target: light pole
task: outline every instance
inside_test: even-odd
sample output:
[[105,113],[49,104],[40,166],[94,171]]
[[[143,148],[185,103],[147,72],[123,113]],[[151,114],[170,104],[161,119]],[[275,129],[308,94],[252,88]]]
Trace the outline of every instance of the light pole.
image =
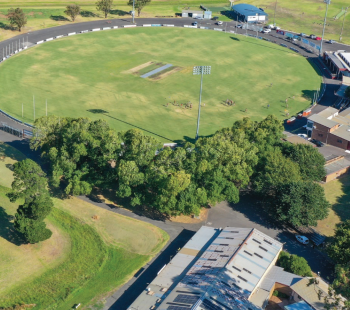
[[257,23],[256,24],[257,30],[256,28],[257,33],[256,37],[258,40],[258,29],[259,27],[258,26],[259,14],[256,14],[257,18]]
[[275,27],[275,19],[277,4],[277,0],[276,0],[275,5],[274,15],[273,24]]
[[211,71],[211,66],[195,66],[193,69],[193,75],[201,75],[200,91],[199,98],[198,116],[197,119],[197,127],[195,140],[197,140],[199,135],[200,114],[201,105],[202,87],[203,79],[203,75],[209,75]]
[[324,21],[322,36],[321,41],[319,55],[320,57],[322,54],[322,48],[324,37],[326,22],[327,17],[328,7],[331,1],[332,0],[324,0],[324,1],[326,4],[326,9]]
[[344,14],[342,26],[340,35],[339,40],[340,41],[342,41],[342,37],[344,26],[345,21],[345,17],[347,13],[349,7],[347,7]]
[[135,0],[133,0],[133,4],[132,17],[132,22],[134,25],[134,20],[135,10],[134,12],[135,8],[134,9],[135,5]]

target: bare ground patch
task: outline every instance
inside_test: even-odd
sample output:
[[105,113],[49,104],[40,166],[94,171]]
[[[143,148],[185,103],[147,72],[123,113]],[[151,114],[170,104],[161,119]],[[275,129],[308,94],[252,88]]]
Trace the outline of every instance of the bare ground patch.
[[122,72],[125,73],[135,73],[142,69],[147,67],[155,63],[152,61],[148,61],[150,62],[147,62],[138,66],[135,67],[129,70]]
[[181,71],[183,69],[180,67],[172,67],[168,69],[171,69],[165,72],[163,71],[150,77],[151,80],[159,80],[164,78],[174,73]]

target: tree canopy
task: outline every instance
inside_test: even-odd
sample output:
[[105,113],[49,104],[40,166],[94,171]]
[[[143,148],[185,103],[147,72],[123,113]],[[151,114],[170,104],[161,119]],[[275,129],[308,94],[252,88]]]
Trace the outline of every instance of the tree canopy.
[[63,12],[70,17],[71,17],[72,21],[74,22],[76,18],[80,13],[80,6],[75,4],[69,4],[71,5],[67,5],[66,10]]
[[[238,203],[240,189],[247,189],[267,197],[266,201],[273,201],[277,192],[285,191],[280,195],[277,205],[270,204],[271,211],[278,215],[280,220],[295,224],[310,225],[325,216],[328,206],[324,198],[323,189],[316,185],[307,183],[323,177],[323,160],[316,154],[314,149],[295,146],[286,146],[287,142],[282,142],[283,134],[282,122],[271,115],[259,122],[253,121],[248,118],[235,122],[231,128],[223,128],[210,137],[202,137],[193,144],[188,142],[173,149],[166,147],[156,139],[146,135],[141,130],[132,129],[125,132],[115,133],[104,120],[92,121],[86,118],[60,118],[52,116],[37,119],[31,144],[32,148],[41,150],[43,158],[50,164],[50,181],[53,186],[63,186],[67,195],[89,194],[94,186],[102,188],[115,188],[117,197],[129,198],[132,206],[144,206],[166,215],[191,214],[199,214],[201,206],[212,205],[224,200],[234,203]],[[320,209],[316,213],[316,203]],[[310,198],[305,194],[311,191]],[[311,156],[311,161],[306,157]],[[288,187],[282,188],[287,183]]]
[[335,231],[335,234],[333,238],[333,242],[328,247],[327,251],[330,257],[338,264],[346,265],[350,260],[350,220],[348,220],[338,225]]
[[138,13],[138,17],[139,17],[143,8],[151,2],[151,0],[134,0],[129,0],[127,4],[130,6],[133,6],[133,1],[134,1],[134,6]]
[[51,237],[52,233],[49,229],[47,229],[44,220],[49,214],[53,206],[53,203],[49,194],[47,187],[48,186],[46,177],[40,166],[30,159],[26,159],[14,164],[14,180],[12,183],[12,190],[8,194],[9,199],[13,202],[20,198],[24,199],[24,203],[18,207],[15,217],[14,225],[15,229],[21,233],[26,241],[30,243],[36,243],[40,241],[43,241]]
[[8,9],[7,17],[9,21],[11,26],[15,26],[17,27],[19,32],[21,32],[22,28],[26,25],[27,22],[27,18],[25,14],[22,9],[18,8],[14,9],[15,8],[12,8]]
[[285,251],[281,251],[280,255],[277,262],[277,265],[283,268],[284,268],[285,271],[290,272],[303,277],[312,277],[312,272],[310,267],[305,259],[296,255],[291,255]]
[[113,5],[113,0],[100,0],[96,2],[96,9],[99,11],[103,12],[105,16],[106,19],[111,10]]

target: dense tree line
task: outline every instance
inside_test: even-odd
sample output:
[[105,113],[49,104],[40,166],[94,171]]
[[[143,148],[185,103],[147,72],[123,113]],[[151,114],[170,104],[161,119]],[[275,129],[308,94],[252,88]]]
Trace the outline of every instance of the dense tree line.
[[12,183],[12,190],[8,194],[10,201],[14,202],[21,198],[24,202],[24,203],[18,207],[15,217],[14,225],[15,229],[21,233],[27,243],[36,243],[40,241],[43,241],[51,237],[52,233],[49,229],[47,229],[44,220],[49,214],[53,206],[53,203],[49,194],[46,176],[39,165],[29,159],[27,159],[14,164],[14,180]]
[[219,130],[213,136],[200,138],[195,144],[187,143],[173,150],[169,148],[162,149],[162,145],[158,140],[135,129],[117,133],[103,120],[92,121],[86,118],[60,118],[51,116],[37,119],[35,123],[36,128],[31,143],[32,148],[41,149],[43,158],[50,163],[50,181],[53,186],[63,186],[67,195],[89,194],[94,186],[102,188],[116,188],[117,197],[128,197],[133,206],[143,205],[167,215],[188,214],[198,214],[202,206],[226,200],[233,203],[238,203],[240,189],[246,189],[265,198],[267,209],[277,215],[279,219],[297,225],[314,225],[317,220],[326,218],[329,206],[322,189],[315,181],[321,180],[325,174],[323,157],[315,148],[305,145],[293,145],[283,141],[283,124],[272,115],[259,122],[254,122],[248,118],[235,122],[232,127]]

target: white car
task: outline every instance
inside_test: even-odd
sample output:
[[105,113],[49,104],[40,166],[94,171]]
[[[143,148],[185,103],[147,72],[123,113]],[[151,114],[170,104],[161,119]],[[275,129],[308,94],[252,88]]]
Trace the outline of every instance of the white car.
[[194,17],[194,19],[203,20],[205,18],[198,16],[196,17]]
[[270,33],[271,31],[271,29],[267,29],[269,28],[265,29],[261,32],[266,33]]
[[307,237],[299,235],[296,235],[296,237],[297,241],[305,245],[309,244],[309,239]]
[[298,134],[298,136],[302,138],[307,140],[308,138],[309,137],[305,134]]
[[218,21],[217,24],[218,25],[223,25],[223,22],[222,21]]
[[241,24],[239,24],[235,27],[239,28],[243,28],[243,25]]

